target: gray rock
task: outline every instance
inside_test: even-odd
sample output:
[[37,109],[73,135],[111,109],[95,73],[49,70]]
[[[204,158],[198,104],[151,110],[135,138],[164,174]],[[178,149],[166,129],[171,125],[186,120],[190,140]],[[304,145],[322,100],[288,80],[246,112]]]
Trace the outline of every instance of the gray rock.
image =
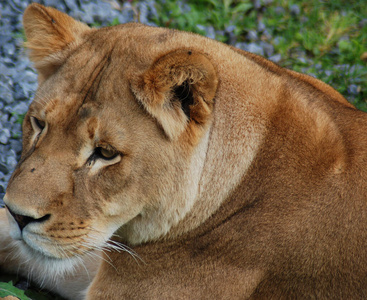
[[13,95],[12,91],[8,85],[3,82],[0,81],[0,100],[8,104],[12,103],[14,101],[13,96]]
[[5,64],[0,61],[0,74],[3,76],[14,76],[12,75],[16,72],[14,72],[14,68],[9,67]]
[[261,1],[262,0],[255,0],[253,1],[254,7],[254,8],[258,10],[259,9],[260,9],[262,4]]
[[215,30],[213,26],[209,26],[207,27],[206,36],[210,38],[215,39],[216,35]]
[[266,28],[265,24],[261,21],[259,21],[257,25],[257,29],[259,32],[263,32]]
[[8,127],[10,125],[8,121],[8,117],[9,118],[7,113],[1,113],[0,116],[0,127],[1,129],[4,128]]
[[141,3],[137,3],[137,8],[139,11],[140,12],[139,17],[139,22],[143,23],[147,23],[148,21],[149,8],[146,3],[142,2]]
[[294,4],[292,6],[291,4],[290,10],[291,14],[295,15],[299,15],[301,11],[299,5],[295,4]]
[[269,43],[264,42],[260,42],[260,47],[262,47],[264,52],[268,58],[269,57],[272,56],[274,52],[274,46]]
[[64,1],[54,0],[42,0],[44,1],[44,5],[53,7],[57,9],[62,11],[66,11],[66,7],[62,2]]
[[8,166],[5,164],[0,162],[0,172],[1,172],[3,176],[2,175],[1,179],[4,178],[5,174],[8,174],[9,172]]
[[27,98],[26,92],[24,90],[23,86],[20,85],[16,83],[17,84],[14,84],[13,88],[14,90],[13,95],[15,99],[19,100],[23,100]]
[[262,47],[259,45],[255,43],[251,43],[247,44],[247,43],[240,42],[235,44],[236,47],[246,51],[254,53],[260,55],[264,56],[264,51]]
[[239,42],[235,44],[235,48],[236,47],[240,49],[245,50],[247,46],[247,43],[241,42]]
[[233,33],[236,28],[236,26],[232,25],[230,25],[226,27],[225,30],[227,33]]
[[275,13],[279,15],[283,15],[285,13],[285,9],[283,7],[279,6],[275,8]]
[[334,73],[330,70],[325,70],[325,74],[328,76],[330,76]]
[[246,52],[247,51],[263,56],[264,56],[264,49],[259,45],[255,43],[249,43],[247,46]]
[[261,36],[263,40],[264,38],[269,41],[273,38],[272,37],[268,30],[269,29],[265,29],[262,33]]
[[18,115],[22,115],[26,113],[28,109],[28,105],[24,102],[21,102],[17,104],[12,108],[13,112],[14,113]]
[[0,143],[5,144],[7,144],[11,135],[9,129],[5,128],[3,128],[0,132]]
[[[147,5],[149,8],[150,18],[158,17],[158,13],[156,7],[156,2],[153,0],[150,0],[146,1]],[[148,24],[154,24],[149,21]]]
[[276,45],[278,45],[284,42],[284,37],[280,36],[276,36],[273,40],[273,43]]
[[14,150],[12,149],[11,149],[8,154],[9,155],[6,160],[6,162],[8,166],[8,168],[10,168],[11,173],[15,167],[17,163],[17,159],[16,156],[17,156]]
[[79,10],[79,8],[76,2],[77,1],[71,0],[64,0],[64,2],[69,11],[71,12]]
[[281,54],[276,54],[274,55],[270,57],[269,56],[269,60],[274,61],[272,62],[279,63],[281,60]]
[[299,61],[305,64],[307,63],[306,58],[302,56],[299,56],[298,59]]
[[359,89],[360,89],[356,84],[352,84],[348,86],[348,93],[352,95],[357,95],[359,93]]
[[26,2],[28,1],[16,0],[11,0],[13,1],[8,1],[8,3],[12,8],[13,12],[15,11],[16,13],[16,11],[20,12],[24,12],[23,11],[26,7],[28,3]]
[[[6,44],[12,40],[12,36],[8,34],[4,33],[1,33],[0,36],[0,45],[4,45]],[[1,32],[7,32],[2,30],[5,30],[8,28],[2,28],[5,26],[1,26],[0,28]]]
[[250,30],[247,35],[247,37],[250,41],[254,41],[258,40],[258,36],[256,31],[254,30]]
[[19,139],[21,135],[19,135],[18,139],[10,139],[10,145],[11,149],[12,149],[19,155],[21,153],[22,149],[22,143]]
[[15,54],[15,45],[12,43],[8,43],[3,46],[4,55],[6,55],[11,56]]

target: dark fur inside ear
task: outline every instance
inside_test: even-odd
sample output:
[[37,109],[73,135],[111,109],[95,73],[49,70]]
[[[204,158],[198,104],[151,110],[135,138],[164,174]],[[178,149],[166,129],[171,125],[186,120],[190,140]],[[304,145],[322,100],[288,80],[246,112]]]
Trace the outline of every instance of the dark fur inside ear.
[[209,57],[202,53],[184,48],[172,51],[158,58],[149,69],[131,81],[131,88],[137,99],[142,103],[145,108],[158,122],[168,137],[172,140],[185,136],[192,145],[196,144],[208,125],[210,124],[218,82],[216,70]]
[[174,87],[174,92],[175,98],[179,101],[180,101],[182,109],[187,117],[190,119],[190,106],[194,104],[194,99],[192,91],[188,82],[186,80],[185,82],[179,86]]

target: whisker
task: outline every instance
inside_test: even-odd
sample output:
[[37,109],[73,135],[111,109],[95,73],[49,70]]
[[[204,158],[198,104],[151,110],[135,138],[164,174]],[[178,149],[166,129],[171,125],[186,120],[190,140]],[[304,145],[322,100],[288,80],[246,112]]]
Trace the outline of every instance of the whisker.
[[[103,250],[108,251],[116,251],[120,253],[122,251],[126,252],[131,255],[138,264],[139,264],[139,260],[140,261],[145,264],[146,264],[144,260],[132,249],[126,245],[123,244],[123,243],[112,240],[110,239],[111,238],[107,239],[103,245]],[[90,229],[94,232],[104,235],[104,233],[100,231],[93,228]],[[113,234],[112,236],[120,238],[117,234]]]
[[116,267],[113,265],[112,260],[109,256],[104,253],[102,249],[101,252],[102,252],[107,256],[110,261],[109,261],[102,256],[99,255],[93,252],[88,252],[86,255],[90,256],[91,258],[96,257],[107,263],[117,272],[118,272]]

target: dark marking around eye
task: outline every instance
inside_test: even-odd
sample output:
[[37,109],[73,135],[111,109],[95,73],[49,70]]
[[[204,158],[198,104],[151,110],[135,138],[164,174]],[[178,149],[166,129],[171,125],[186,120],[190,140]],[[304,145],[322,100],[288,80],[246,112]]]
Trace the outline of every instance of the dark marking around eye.
[[88,132],[89,139],[93,140],[93,139],[95,135],[95,130],[97,126],[97,124],[94,120],[94,122],[91,121],[90,123],[89,121]]
[[79,111],[79,115],[81,119],[83,119],[88,118],[91,114],[91,109],[89,108],[84,107]]
[[94,154],[96,157],[97,158],[101,158],[105,160],[111,160],[118,156],[119,154],[118,152],[113,149],[98,147],[95,150]]

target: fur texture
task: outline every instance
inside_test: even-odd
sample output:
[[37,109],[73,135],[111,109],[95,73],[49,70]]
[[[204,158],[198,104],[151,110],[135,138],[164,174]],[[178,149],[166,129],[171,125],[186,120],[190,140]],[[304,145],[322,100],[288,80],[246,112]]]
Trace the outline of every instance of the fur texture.
[[365,299],[367,295],[367,191],[366,187],[367,135],[367,115],[357,110],[334,89],[314,78],[284,69],[260,57],[194,34],[136,24],[127,24],[101,29],[92,29],[53,9],[32,3],[24,13],[24,25],[31,57],[39,73],[39,88],[24,121],[23,155],[9,183],[5,199],[9,224],[4,210],[0,210],[0,268],[9,272],[18,272],[70,299],[234,299]]

